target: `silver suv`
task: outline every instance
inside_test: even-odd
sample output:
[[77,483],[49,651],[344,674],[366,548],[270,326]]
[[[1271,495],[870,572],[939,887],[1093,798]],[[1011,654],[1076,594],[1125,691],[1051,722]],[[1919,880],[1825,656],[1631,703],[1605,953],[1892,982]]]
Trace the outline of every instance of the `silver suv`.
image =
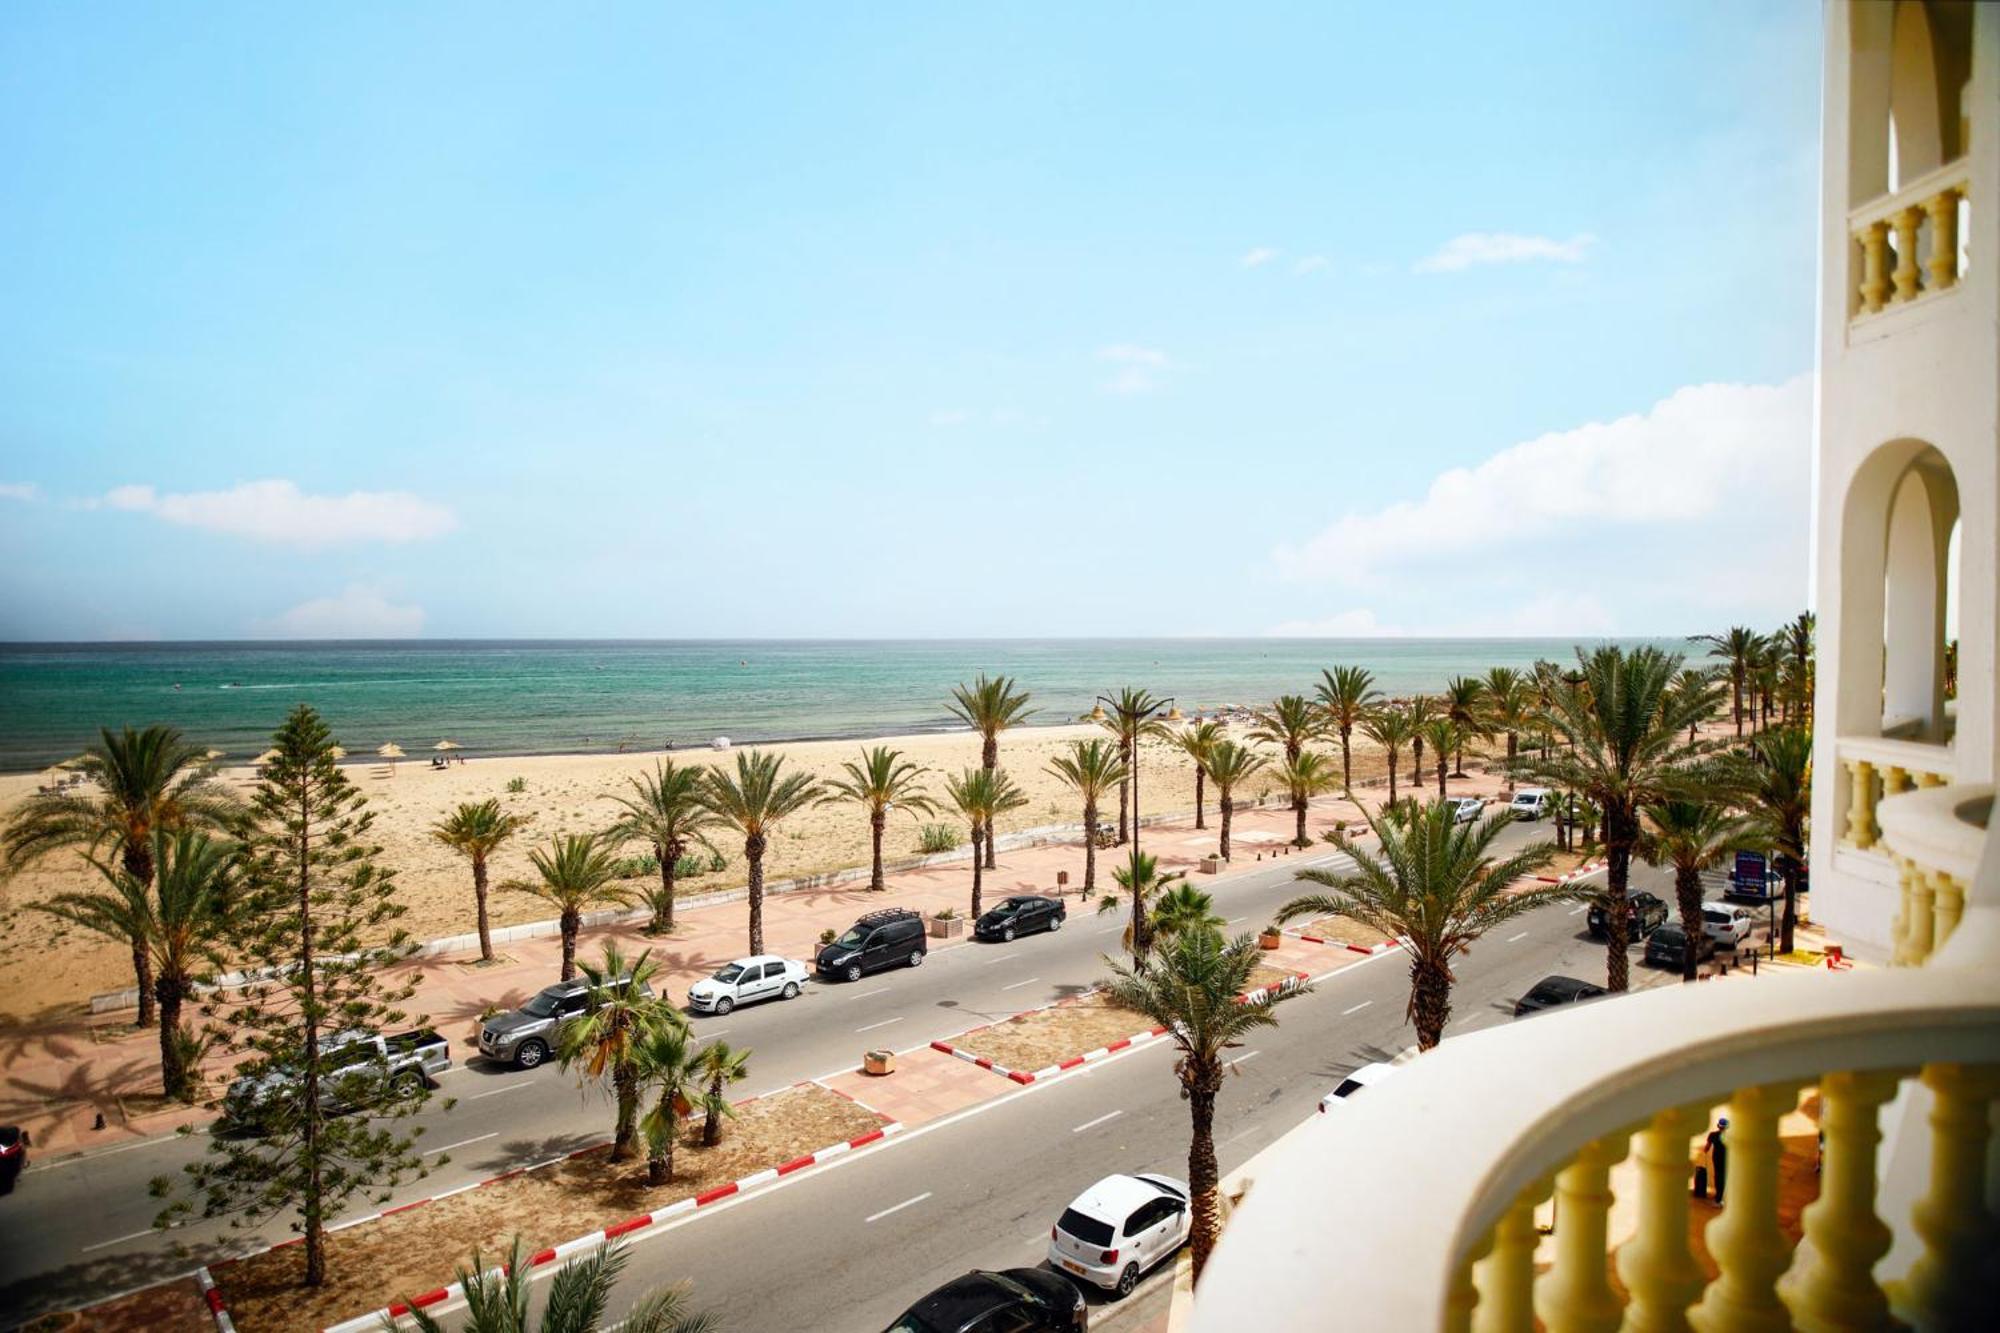
[[[590,990],[588,982],[578,979],[546,987],[519,1008],[483,1022],[478,1037],[479,1049],[484,1056],[525,1068],[535,1068],[545,1061],[557,1047],[561,1031],[589,1008]],[[640,992],[648,999],[655,997],[649,981],[640,983]],[[628,978],[621,978],[610,985],[623,985]]]

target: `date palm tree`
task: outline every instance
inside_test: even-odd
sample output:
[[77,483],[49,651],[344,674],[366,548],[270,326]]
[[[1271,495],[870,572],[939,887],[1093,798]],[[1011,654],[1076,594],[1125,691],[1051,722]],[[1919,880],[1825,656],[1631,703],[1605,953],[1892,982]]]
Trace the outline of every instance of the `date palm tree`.
[[1210,756],[1208,775],[1217,788],[1220,818],[1218,855],[1225,862],[1231,858],[1232,798],[1234,790],[1266,767],[1270,762],[1268,758],[1230,740],[1223,740],[1216,745]]
[[1761,643],[1761,636],[1747,626],[1735,626],[1723,633],[1691,636],[1691,641],[1708,645],[1714,655],[1723,658],[1732,693],[1732,711],[1737,737],[1744,735],[1744,703],[1750,672]]
[[1699,725],[1712,715],[1716,702],[1716,674],[1711,668],[1684,667],[1677,672],[1668,689],[1677,701],[1686,700],[1706,702],[1706,709],[1689,721],[1688,738],[1690,744],[1697,740]]
[[1206,829],[1204,810],[1206,774],[1206,757],[1213,747],[1225,734],[1220,724],[1212,721],[1203,721],[1190,724],[1168,733],[1172,742],[1188,756],[1193,763],[1195,784],[1195,817],[1194,826],[1197,830]]
[[783,820],[817,801],[825,789],[807,773],[782,774],[783,757],[755,749],[737,754],[735,776],[721,770],[708,770],[701,801],[709,810],[743,837],[748,876],[748,952],[753,955],[765,953],[763,930],[764,873],[763,860],[772,833]]
[[1462,778],[1466,776],[1463,767],[1463,749],[1466,744],[1481,737],[1483,733],[1486,702],[1486,686],[1484,681],[1475,677],[1453,677],[1447,683],[1444,699],[1446,714],[1459,727],[1459,736],[1456,743],[1451,776]]
[[1447,713],[1441,712],[1428,720],[1420,730],[1419,739],[1429,743],[1434,757],[1439,799],[1447,796],[1447,778],[1450,774],[1452,750],[1463,743],[1464,731],[1460,724]]
[[1546,843],[1534,843],[1506,857],[1495,857],[1492,844],[1513,818],[1505,812],[1489,820],[1458,824],[1448,803],[1439,800],[1394,814],[1368,818],[1379,847],[1371,852],[1339,831],[1331,841],[1354,862],[1352,871],[1312,868],[1298,872],[1296,879],[1324,890],[1288,901],[1278,912],[1279,921],[1342,914],[1397,940],[1410,959],[1410,996],[1406,1017],[1416,1026],[1419,1050],[1436,1047],[1451,1014],[1452,960],[1489,930],[1553,902],[1575,900],[1581,893],[1568,885],[1515,886],[1547,865],[1554,853]]
[[[1384,750],[1388,766],[1388,798],[1391,805],[1397,801],[1397,779],[1401,747],[1411,740],[1413,732],[1408,713],[1400,707],[1390,704],[1369,709],[1360,722],[1362,733]],[[1415,780],[1421,787],[1421,774],[1417,774]]]
[[1164,729],[1157,716],[1166,703],[1143,688],[1123,687],[1112,698],[1113,707],[1110,714],[1101,718],[1101,724],[1115,736],[1121,758],[1127,770],[1127,777],[1119,781],[1119,814],[1117,842],[1121,847],[1129,841],[1129,831],[1136,822],[1136,812],[1131,810],[1130,792],[1131,780],[1137,774],[1138,747],[1146,738],[1161,735]]
[[1586,654],[1579,649],[1581,682],[1564,681],[1554,690],[1549,722],[1568,747],[1528,763],[1528,773],[1595,806],[1603,821],[1606,861],[1607,988],[1619,992],[1628,988],[1629,877],[1631,856],[1639,835],[1639,812],[1646,806],[1700,793],[1701,777],[1695,766],[1705,747],[1682,738],[1690,721],[1711,705],[1712,699],[1680,697],[1668,689],[1684,660],[1649,646],[1627,650],[1607,645]]
[[1254,727],[1248,734],[1249,740],[1280,746],[1285,762],[1295,760],[1310,742],[1321,735],[1325,724],[1324,718],[1311,702],[1301,695],[1286,695],[1273,700],[1269,706],[1253,712]]
[[1783,885],[1784,905],[1780,920],[1779,952],[1794,951],[1799,879],[1805,867],[1807,832],[1811,801],[1812,734],[1802,726],[1774,728],[1756,737],[1748,756],[1740,760],[1734,771],[1735,800],[1748,814],[1743,838],[1753,845],[1771,850]]
[[616,840],[644,842],[652,848],[658,867],[659,888],[643,894],[653,914],[647,928],[652,934],[671,934],[675,928],[675,906],[680,863],[696,845],[713,853],[715,849],[709,835],[722,823],[704,801],[707,769],[693,765],[678,765],[669,759],[656,762],[653,773],[629,779],[630,794],[612,797],[622,812],[609,835]]
[[1154,943],[1162,944],[1185,932],[1197,930],[1219,932],[1227,921],[1214,911],[1213,896],[1182,879],[1171,888],[1159,894],[1153,904],[1148,923]]
[[699,1064],[699,1076],[705,1085],[700,1100],[704,1115],[702,1142],[704,1146],[714,1146],[720,1142],[723,1116],[735,1114],[726,1096],[726,1088],[747,1078],[747,1062],[753,1052],[747,1049],[739,1050],[718,1039],[701,1048]]
[[1123,783],[1130,772],[1111,743],[1101,739],[1073,741],[1069,754],[1056,756],[1048,765],[1048,771],[1063,780],[1077,792],[1083,801],[1085,867],[1082,893],[1087,900],[1095,890],[1096,834],[1100,801],[1112,787]]
[[1306,749],[1277,767],[1275,771],[1278,780],[1289,796],[1295,820],[1294,844],[1302,849],[1312,844],[1306,830],[1308,804],[1313,797],[1333,791],[1340,782],[1328,756]]
[[828,794],[820,798],[820,804],[849,803],[861,806],[868,812],[871,837],[871,871],[869,891],[884,892],[883,839],[889,812],[893,807],[923,814],[931,814],[937,809],[918,781],[927,770],[913,761],[905,759],[901,751],[883,745],[862,750],[861,762],[847,761],[842,765],[847,776],[827,782]]
[[1514,786],[1515,765],[1519,750],[1519,735],[1533,723],[1537,704],[1535,693],[1527,678],[1517,669],[1506,667],[1493,667],[1487,672],[1484,682],[1484,725],[1506,737],[1506,790],[1511,793]]
[[[1024,690],[1017,690],[1015,680],[1005,676],[989,679],[983,672],[971,687],[963,685],[956,687],[947,708],[980,735],[982,743],[981,767],[989,773],[998,769],[998,738],[1001,731],[1022,724],[1032,713],[1026,708],[1031,696]],[[997,868],[991,826],[986,829],[986,869]]]
[[1412,784],[1420,788],[1423,780],[1423,753],[1425,742],[1425,730],[1437,711],[1436,702],[1427,695],[1418,694],[1409,701],[1407,712],[1410,723],[1410,742],[1412,750]]
[[488,904],[489,880],[489,857],[525,823],[521,817],[503,812],[496,798],[477,803],[461,803],[451,815],[432,826],[430,832],[433,839],[468,859],[471,867],[476,906],[476,921],[482,962],[492,962],[494,957],[490,935]]
[[1115,913],[1124,904],[1129,904],[1129,913],[1121,942],[1142,969],[1154,934],[1151,901],[1171,885],[1185,878],[1185,871],[1161,875],[1155,856],[1133,849],[1129,854],[1126,863],[1114,868],[1113,875],[1118,890],[1106,893],[1100,901],[1098,911],[1101,916]]
[[557,909],[561,946],[560,982],[575,977],[577,944],[583,912],[595,906],[628,906],[632,897],[618,882],[619,863],[611,843],[596,834],[555,835],[545,847],[530,851],[529,858],[537,879],[508,881],[501,888],[538,897]]
[[[1715,801],[1698,799],[1678,799],[1646,805],[1643,810],[1647,823],[1634,850],[1650,865],[1673,868],[1678,915],[1683,932],[1690,941],[1699,939],[1704,929],[1702,872],[1714,866],[1744,841],[1746,821]],[[1682,950],[1683,982],[1696,981],[1697,961],[1695,948]]]
[[166,1096],[183,1101],[194,1101],[195,1073],[186,1065],[180,1017],[183,1005],[217,960],[242,889],[239,848],[186,827],[174,832],[156,826],[152,831],[147,855],[154,872],[151,884],[140,882],[121,860],[90,862],[105,884],[95,891],[61,893],[36,909],[118,941],[142,940],[148,953],[153,997],[157,1002],[162,1084]]
[[657,969],[646,950],[628,961],[614,940],[604,944],[601,964],[579,963],[587,985],[587,1009],[560,1032],[558,1040],[558,1058],[563,1069],[579,1068],[586,1079],[612,1082],[616,1107],[615,1131],[609,1160],[622,1161],[634,1156],[643,1064],[639,1053],[647,1031],[663,1023],[685,1023],[680,1015],[646,991]]
[[1816,615],[1810,611],[1804,611],[1783,626],[1777,634],[1790,665],[1786,676],[1793,706],[1788,706],[1787,719],[1789,723],[1809,728],[1811,720],[1813,673],[1816,632]]
[[968,821],[973,848],[970,914],[975,919],[982,913],[983,873],[982,842],[990,842],[994,821],[997,817],[1027,804],[1027,799],[1002,769],[966,768],[959,777],[946,779],[947,794],[954,806]]
[[[0,871],[9,876],[55,851],[76,850],[94,858],[114,858],[141,886],[153,883],[152,834],[155,828],[231,833],[246,815],[241,805],[223,788],[201,750],[185,742],[177,730],[163,725],[142,729],[100,730],[99,739],[75,762],[74,770],[85,780],[78,790],[31,795],[21,803],[0,839]],[[126,939],[138,992],[136,1026],[149,1027],[154,1023],[156,1002],[149,949],[144,939]]]
[[655,1095],[654,1106],[647,1112],[638,1127],[646,1140],[648,1184],[656,1186],[671,1182],[682,1114],[699,1098],[703,1049],[699,1048],[684,1017],[670,1007],[663,1006],[662,1020],[640,1032],[632,1055],[642,1089]]
[[1259,962],[1259,949],[1248,935],[1227,942],[1215,931],[1193,930],[1179,934],[1165,944],[1153,966],[1127,968],[1113,960],[1107,994],[1111,1002],[1148,1016],[1166,1029],[1179,1054],[1174,1069],[1190,1111],[1191,1131],[1188,1165],[1191,1213],[1190,1249],[1195,1279],[1199,1280],[1217,1237],[1219,1172],[1214,1143],[1215,1102],[1223,1082],[1228,1051],[1239,1046],[1247,1033],[1276,1024],[1275,1007],[1302,992],[1271,993],[1251,1003],[1237,1003]]
[[1373,674],[1364,667],[1342,665],[1323,670],[1317,693],[1317,701],[1328,728],[1338,734],[1341,748],[1341,787],[1344,792],[1351,792],[1351,737],[1354,730],[1373,709],[1379,697],[1373,687]]
[[[565,1264],[552,1279],[539,1324],[532,1319],[534,1263],[517,1235],[506,1263],[489,1267],[476,1249],[469,1265],[457,1269],[457,1282],[464,1292],[465,1312],[451,1320],[451,1327],[466,1333],[607,1333],[614,1327],[621,1333],[716,1333],[722,1327],[714,1315],[686,1309],[686,1289],[677,1287],[650,1293],[635,1304],[615,1325],[605,1323],[613,1288],[630,1255],[624,1245],[609,1245]],[[443,1333],[446,1325],[405,1296],[401,1301],[417,1333]],[[385,1315],[382,1326],[391,1333],[401,1326]]]

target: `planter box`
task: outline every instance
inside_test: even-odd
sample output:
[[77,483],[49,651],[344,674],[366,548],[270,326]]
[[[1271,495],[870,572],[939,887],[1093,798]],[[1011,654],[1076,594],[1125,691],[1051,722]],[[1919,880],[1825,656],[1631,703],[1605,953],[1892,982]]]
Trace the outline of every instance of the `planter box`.
[[928,932],[931,938],[944,939],[958,938],[964,935],[966,927],[966,918],[957,916],[949,918],[930,918],[928,922]]
[[1202,858],[1199,862],[1198,867],[1199,873],[1211,875],[1218,874],[1222,864],[1219,858],[1211,856]]
[[1277,932],[1266,932],[1259,935],[1259,947],[1264,950],[1274,950],[1280,947],[1282,936]]
[[863,1073],[873,1076],[885,1076],[894,1072],[895,1066],[895,1056],[892,1050],[871,1050],[864,1053]]

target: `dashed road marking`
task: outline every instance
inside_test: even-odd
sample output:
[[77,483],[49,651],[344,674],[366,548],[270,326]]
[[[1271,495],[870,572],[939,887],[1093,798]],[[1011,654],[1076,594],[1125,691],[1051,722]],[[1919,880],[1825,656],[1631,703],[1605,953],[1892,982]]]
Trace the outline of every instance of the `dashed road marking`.
[[920,1203],[932,1197],[932,1192],[926,1192],[871,1215],[865,1219],[865,1223],[871,1224],[876,1221],[909,1207]]

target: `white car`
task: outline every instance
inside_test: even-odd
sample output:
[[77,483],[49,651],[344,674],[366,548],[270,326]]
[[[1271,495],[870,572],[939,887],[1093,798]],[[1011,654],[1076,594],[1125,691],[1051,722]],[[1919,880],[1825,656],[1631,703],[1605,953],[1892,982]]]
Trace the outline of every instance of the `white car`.
[[738,1005],[776,998],[793,999],[800,993],[807,978],[807,970],[803,963],[775,956],[756,956],[736,960],[689,988],[689,1006],[698,1013],[728,1014]]
[[1548,814],[1552,796],[1547,788],[1518,788],[1508,806],[1509,811],[1516,819],[1529,821],[1538,820]]
[[1122,1297],[1132,1292],[1142,1274],[1175,1252],[1192,1230],[1188,1186],[1169,1175],[1148,1174],[1108,1176],[1089,1188],[1066,1209],[1052,1229],[1047,1258],[1053,1268]]
[[1339,1106],[1348,1098],[1362,1089],[1382,1082],[1397,1072],[1397,1066],[1384,1062],[1376,1062],[1362,1066],[1349,1073],[1333,1091],[1320,1100],[1319,1111],[1324,1113]]
[[1702,912],[1704,933],[1721,947],[1732,947],[1741,943],[1750,934],[1756,923],[1756,914],[1749,908],[1717,903],[1704,905]]
[[1455,823],[1467,823],[1476,821],[1482,814],[1486,804],[1483,798],[1467,796],[1451,798]]

